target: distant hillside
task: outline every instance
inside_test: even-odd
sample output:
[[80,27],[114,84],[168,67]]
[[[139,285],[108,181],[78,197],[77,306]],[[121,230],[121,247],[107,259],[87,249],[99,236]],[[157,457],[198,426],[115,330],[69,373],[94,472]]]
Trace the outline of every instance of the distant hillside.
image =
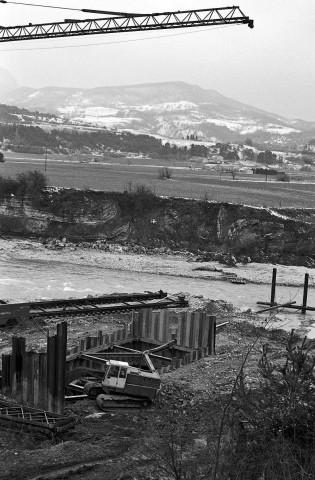
[[50,118],[55,118],[55,116],[48,114],[40,114],[38,111],[32,112],[24,108],[20,108],[15,106],[9,106],[4,104],[0,104],[0,122],[5,123],[15,123],[13,124],[19,123],[32,122],[36,120],[41,121],[45,118],[45,119]]
[[2,68],[0,68],[0,92],[3,94],[19,87],[16,81],[10,73],[6,70]]
[[298,120],[290,120],[275,114],[266,112],[224,96],[214,90],[206,90],[196,85],[192,85],[182,82],[167,82],[150,84],[94,88],[90,89],[75,88],[47,87],[38,89],[26,87],[16,88],[10,91],[0,91],[0,101],[7,104],[62,116],[64,122],[76,125],[96,125],[122,129],[180,139],[195,134],[200,140],[231,142],[244,141],[248,136],[257,143],[270,142],[276,145],[302,145],[315,136],[315,123]]
[[[192,156],[207,157],[209,149],[201,144],[191,145],[189,148],[185,147],[170,146],[167,142],[164,146],[161,140],[149,135],[140,134],[136,135],[129,132],[122,132],[118,133],[105,129],[100,129],[93,131],[88,131],[65,128],[53,128],[49,130],[41,128],[37,125],[24,125],[18,122],[14,122],[9,124],[0,124],[0,137],[3,141],[0,146],[4,150],[9,150],[17,152],[43,154],[46,150],[46,146],[51,152],[66,154],[95,154],[103,158],[109,155],[117,155],[130,152],[134,153],[166,158],[173,157],[188,158]],[[15,113],[10,115],[15,118]],[[23,118],[28,116],[23,115]]]

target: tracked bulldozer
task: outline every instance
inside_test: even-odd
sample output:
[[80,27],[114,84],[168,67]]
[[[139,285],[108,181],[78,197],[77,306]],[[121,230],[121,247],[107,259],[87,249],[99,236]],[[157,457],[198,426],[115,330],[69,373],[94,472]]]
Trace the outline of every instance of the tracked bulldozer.
[[[126,358],[126,351],[132,352],[132,358],[138,358],[141,367],[131,365],[126,361],[109,359],[110,354],[103,353],[89,355],[82,353],[77,356],[81,359],[103,364],[102,373],[102,379],[100,376],[100,369],[95,370],[95,376],[84,377],[71,383],[69,387],[84,394],[85,398],[87,397],[96,399],[96,403],[101,410],[105,410],[109,408],[133,408],[145,407],[154,401],[161,386],[161,379],[152,362],[150,355],[166,348],[174,344],[176,341],[174,338],[171,342],[147,351],[142,352],[125,348],[121,356]],[[114,355],[119,358],[119,352]]]

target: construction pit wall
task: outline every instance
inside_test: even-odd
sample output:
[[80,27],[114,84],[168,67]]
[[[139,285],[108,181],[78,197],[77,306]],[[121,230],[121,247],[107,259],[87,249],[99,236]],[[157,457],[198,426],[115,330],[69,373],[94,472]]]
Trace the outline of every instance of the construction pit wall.
[[[28,352],[24,338],[14,337],[12,343],[12,355],[2,355],[2,390],[3,394],[25,405],[40,407],[50,412],[62,414],[64,406],[64,395],[66,384],[82,369],[98,368],[100,363],[89,360],[79,359],[78,354],[82,352],[91,354],[96,353],[102,353],[119,354],[120,359],[124,358],[121,351],[122,347],[143,351],[165,344],[176,338],[175,343],[154,357],[154,364],[157,371],[164,373],[209,355],[215,355],[216,318],[202,311],[179,313],[176,320],[173,313],[171,321],[168,310],[153,311],[152,309],[142,309],[138,314],[133,313],[129,324],[109,335],[99,331],[96,336],[90,336],[80,339],[76,347],[66,350],[67,334],[67,323],[63,322],[57,325],[57,335],[48,338],[47,347],[47,353]],[[128,362],[132,361],[128,356]]]
[[132,362],[133,365],[137,366],[137,358],[130,357],[130,353],[124,357],[122,352],[123,348],[144,351],[165,344],[176,338],[176,343],[153,357],[156,370],[160,373],[165,373],[171,370],[192,362],[205,356],[215,354],[216,328],[216,317],[208,315],[205,311],[187,312],[180,312],[175,319],[173,311],[171,320],[169,310],[154,311],[150,309],[144,309],[133,315],[133,319],[130,324],[125,326],[109,335],[103,335],[101,331],[95,336],[89,336],[81,339],[77,346],[67,351],[67,366],[68,378],[74,379],[75,371],[79,369],[98,369],[101,365],[96,361],[79,358],[78,354],[85,352],[91,354],[108,352],[113,359],[117,353],[122,361]]

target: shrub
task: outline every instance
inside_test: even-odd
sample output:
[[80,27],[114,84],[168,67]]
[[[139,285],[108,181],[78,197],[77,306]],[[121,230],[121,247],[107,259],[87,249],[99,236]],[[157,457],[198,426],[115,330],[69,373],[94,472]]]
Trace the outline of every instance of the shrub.
[[245,255],[249,255],[253,254],[256,249],[259,245],[259,239],[256,234],[252,233],[246,233],[241,236],[236,237],[233,241],[232,245],[231,245],[233,253],[238,254]]
[[[243,479],[262,478],[283,479],[288,478],[295,479],[314,478],[315,470],[314,448],[315,442],[315,378],[313,374],[315,363],[315,342],[306,339],[302,341],[292,332],[287,342],[283,362],[273,363],[270,359],[271,350],[266,344],[259,362],[260,376],[260,383],[256,388],[250,387],[244,374],[240,375],[233,403],[234,415],[246,424],[241,433],[237,433],[238,438],[234,452],[230,459],[232,470],[234,465],[238,465],[237,471],[238,477]],[[237,478],[231,473],[230,479]]]
[[286,182],[290,182],[290,176],[285,173],[279,173],[277,176],[277,181]]
[[45,175],[41,172],[34,170],[36,171],[31,171],[19,174],[17,177],[17,179],[19,186],[17,194],[21,196],[37,197],[42,194],[44,190],[47,186],[47,179]]
[[10,177],[0,177],[0,194],[4,196],[11,195],[11,194],[16,195],[19,185],[17,180]]
[[173,175],[173,171],[169,168],[167,167],[163,167],[163,168],[159,170],[159,174],[158,178],[161,179],[171,179]]
[[121,204],[124,214],[133,216],[135,217],[140,216],[140,217],[154,209],[157,204],[158,198],[152,188],[148,185],[142,184],[133,185],[132,182],[129,182],[125,189],[123,198]]
[[7,177],[0,177],[0,194],[5,195],[11,195],[11,194],[23,197],[26,196],[33,198],[37,198],[42,195],[43,191],[47,186],[47,180],[46,176],[42,173],[35,170],[21,173],[14,179]]

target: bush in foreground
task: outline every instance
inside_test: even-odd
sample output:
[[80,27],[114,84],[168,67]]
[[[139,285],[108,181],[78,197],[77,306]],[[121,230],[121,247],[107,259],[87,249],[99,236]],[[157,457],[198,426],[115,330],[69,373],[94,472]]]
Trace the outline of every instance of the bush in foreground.
[[7,177],[0,177],[0,194],[5,196],[8,195],[13,195],[21,197],[27,197],[36,198],[41,195],[47,186],[47,178],[42,172],[36,171],[30,171],[19,174],[15,178]]
[[[292,334],[286,345],[285,360],[281,363],[272,363],[269,358],[271,352],[268,346],[264,346],[263,353],[259,365],[261,380],[259,388],[255,389],[250,388],[245,375],[240,375],[233,406],[234,412],[234,418],[238,417],[244,428],[238,434],[234,449],[230,450],[229,457],[230,470],[228,478],[232,480],[240,478],[244,480],[258,478],[280,480],[289,478],[295,480],[315,478],[315,457],[314,453],[315,441],[315,379],[313,372],[315,365],[315,342],[305,339],[301,341]],[[232,469],[235,464],[239,465],[237,469]]]

